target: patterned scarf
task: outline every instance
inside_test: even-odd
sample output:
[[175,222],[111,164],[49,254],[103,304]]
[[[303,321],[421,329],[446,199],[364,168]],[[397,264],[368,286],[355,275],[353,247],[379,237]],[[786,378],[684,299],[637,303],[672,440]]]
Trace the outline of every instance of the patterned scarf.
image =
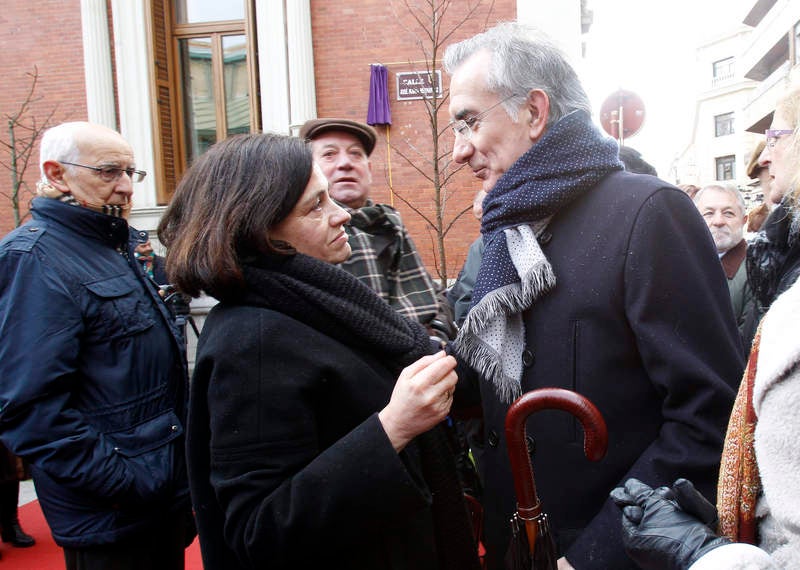
[[754,447],[754,437],[757,418],[753,406],[753,394],[761,336],[761,325],[754,338],[748,364],[737,394],[727,431],[721,461],[718,485],[717,507],[719,519],[718,533],[736,542],[757,543],[756,507],[761,485]]
[[[308,325],[358,351],[367,351],[379,356],[384,364],[396,377],[408,365],[432,351],[433,347],[426,331],[421,325],[400,315],[359,280],[337,267],[301,254],[289,256],[267,256],[244,265],[244,274],[249,288],[244,294],[245,302],[259,306],[267,306]],[[422,470],[433,499],[432,509],[440,567],[444,570],[479,570],[477,545],[473,537],[470,518],[457,474],[454,455],[440,425],[414,438],[414,444],[419,448]]]
[[747,279],[755,297],[764,312],[768,309],[772,302],[790,283],[785,283],[786,272],[784,269],[789,258],[797,255],[798,244],[800,244],[800,218],[789,195],[768,216],[761,232],[757,233],[748,246],[746,257]]
[[503,175],[485,199],[481,230],[486,246],[473,293],[472,306],[455,342],[458,354],[493,384],[501,401],[509,403],[521,394],[522,354],[525,344],[525,332],[522,313],[555,286],[555,275],[537,240],[553,216],[561,209],[587,192],[609,173],[624,168],[618,157],[618,147],[614,140],[603,136],[584,111],[574,111],[560,120]]
[[125,212],[130,209],[130,205],[125,206],[109,204],[104,204],[99,206],[91,205],[85,202],[80,202],[69,192],[62,192],[53,187],[45,181],[42,180],[37,183],[37,195],[48,198],[57,200],[75,206],[84,207],[93,211],[115,217],[123,217]]
[[[398,213],[388,205],[374,203],[368,200],[366,205],[357,209],[346,208],[351,215],[351,220],[346,226],[352,251],[351,257],[340,265],[367,285],[402,315],[426,324],[438,316],[439,306],[435,287],[418,254]],[[392,259],[387,261],[385,250],[391,251]]]

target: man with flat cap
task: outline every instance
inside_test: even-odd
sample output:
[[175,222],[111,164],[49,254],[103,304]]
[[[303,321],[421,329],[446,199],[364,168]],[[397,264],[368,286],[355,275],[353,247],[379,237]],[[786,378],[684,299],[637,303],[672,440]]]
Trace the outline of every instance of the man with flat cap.
[[425,325],[433,336],[446,340],[455,336],[452,314],[443,296],[439,295],[397,211],[389,205],[374,203],[370,198],[372,179],[370,156],[376,144],[376,131],[370,126],[353,120],[337,118],[322,118],[307,121],[301,128],[299,136],[311,142],[314,158],[329,181],[331,197],[346,207],[352,218],[345,228],[348,233],[352,256],[340,266],[369,286],[400,313]]

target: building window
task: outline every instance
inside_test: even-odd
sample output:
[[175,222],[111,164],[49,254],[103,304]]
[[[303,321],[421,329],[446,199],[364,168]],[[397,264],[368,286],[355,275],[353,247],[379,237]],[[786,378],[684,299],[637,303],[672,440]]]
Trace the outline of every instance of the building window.
[[224,2],[219,2],[219,0],[174,0],[175,20],[177,24],[195,24],[234,20],[244,20],[245,16],[245,5],[243,1],[235,2],[228,1]]
[[734,112],[714,116],[715,128],[715,136],[718,137],[729,135],[734,133]]
[[734,74],[734,57],[729,57],[713,63],[713,82],[715,83],[732,78]]
[[731,180],[735,179],[735,155],[724,156],[716,158],[716,180]]
[[216,0],[151,0],[151,13],[153,24],[153,56],[156,63],[155,90],[157,94],[157,110],[158,138],[157,161],[164,171],[157,181],[159,203],[163,204],[169,201],[178,180],[189,164],[210,146],[232,134],[260,131],[260,112],[258,108],[257,77],[251,18],[251,0],[220,2]]

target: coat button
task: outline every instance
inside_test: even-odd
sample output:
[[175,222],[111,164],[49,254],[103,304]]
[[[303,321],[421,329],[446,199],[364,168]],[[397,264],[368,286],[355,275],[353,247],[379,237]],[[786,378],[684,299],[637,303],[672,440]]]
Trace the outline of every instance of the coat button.
[[539,237],[538,240],[540,245],[545,245],[549,243],[551,241],[552,237],[552,233],[548,231],[544,231]]
[[35,227],[28,228],[28,230],[31,233],[35,233],[39,231],[39,228]]
[[534,438],[531,436],[526,436],[526,444],[527,450],[529,455],[534,455],[536,447],[536,443]]
[[171,425],[170,428],[171,431],[174,432],[178,431],[178,429],[179,429],[177,425]]
[[523,365],[527,368],[533,365],[535,359],[533,353],[529,349],[525,349],[522,354],[522,361]]
[[493,430],[491,430],[488,435],[487,437],[487,441],[490,447],[497,447],[499,440],[498,434]]

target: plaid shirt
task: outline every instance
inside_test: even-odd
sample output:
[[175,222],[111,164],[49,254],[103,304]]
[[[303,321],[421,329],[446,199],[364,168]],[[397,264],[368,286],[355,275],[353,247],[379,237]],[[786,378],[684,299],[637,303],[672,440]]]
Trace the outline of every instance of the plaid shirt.
[[428,325],[435,319],[442,321],[446,327],[451,326],[452,317],[448,317],[449,308],[439,296],[430,276],[424,267],[414,245],[403,224],[398,212],[389,206],[368,201],[361,209],[347,209],[352,217],[350,223],[345,226],[352,251],[351,257],[341,264],[342,268],[356,277],[372,289],[402,315]]

